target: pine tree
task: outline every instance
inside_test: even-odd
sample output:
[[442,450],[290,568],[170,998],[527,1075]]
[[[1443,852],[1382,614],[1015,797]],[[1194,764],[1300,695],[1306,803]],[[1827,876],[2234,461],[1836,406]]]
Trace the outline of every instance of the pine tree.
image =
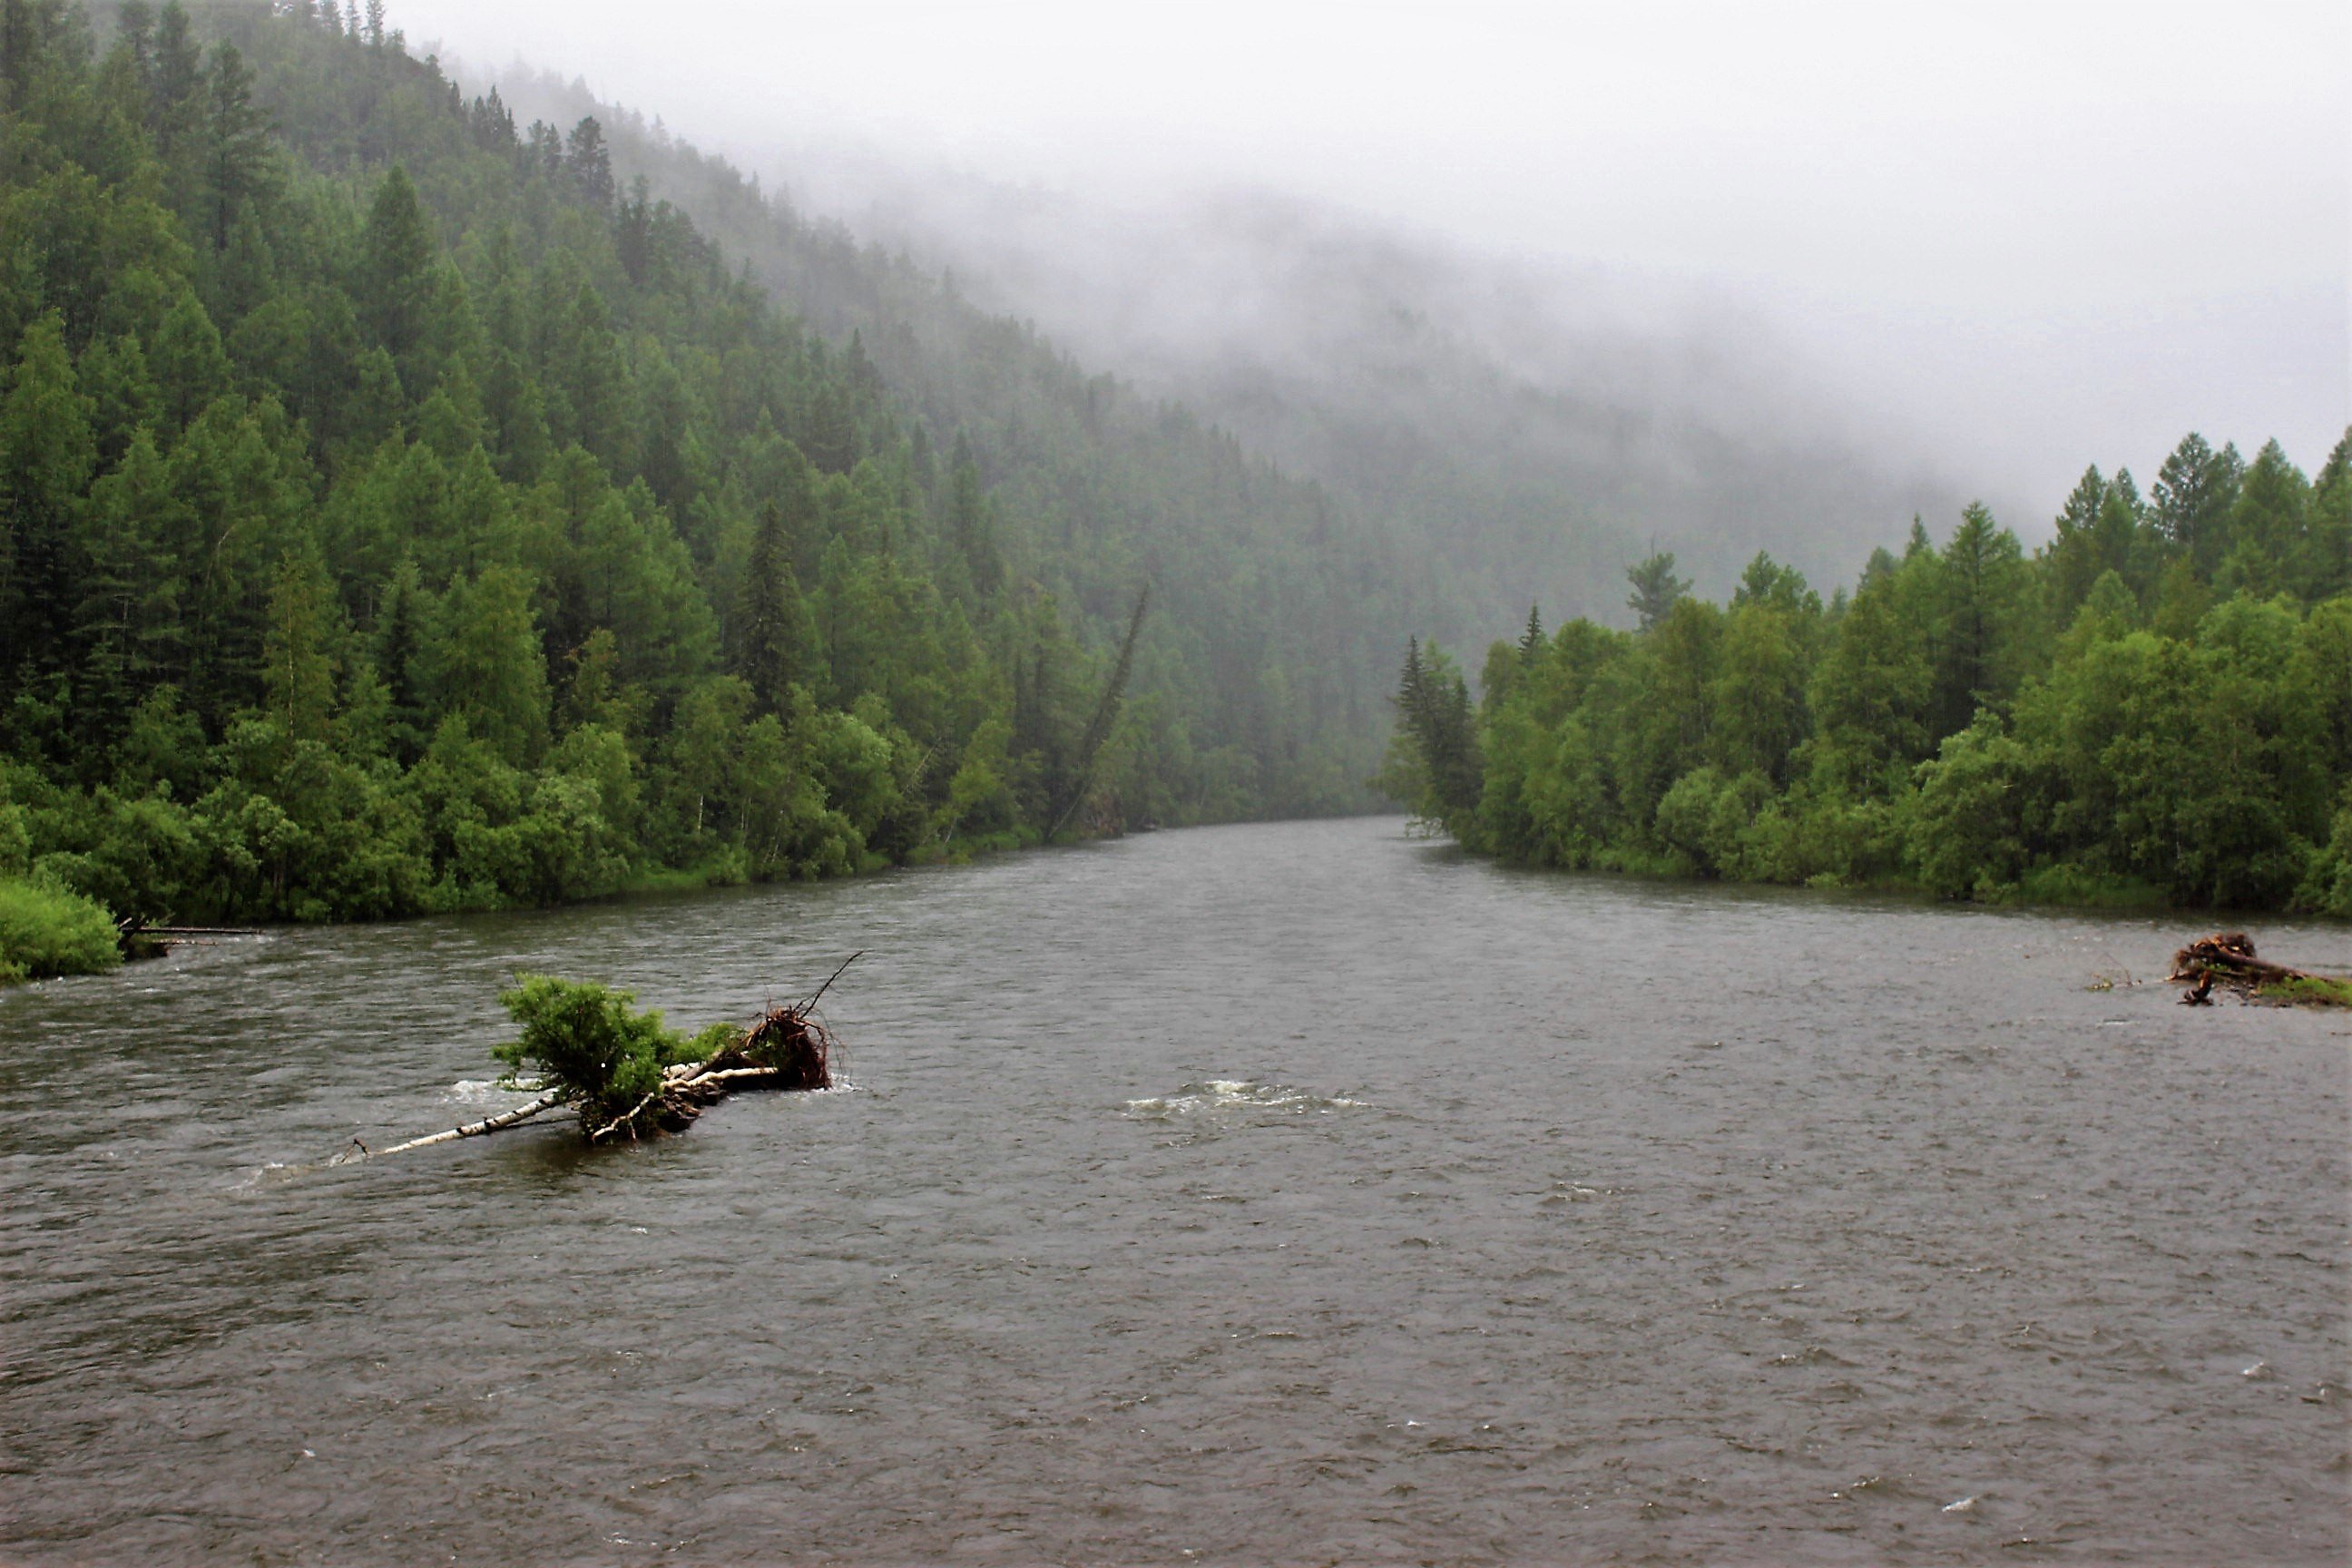
[[948,512],[949,532],[975,591],[984,598],[994,595],[1002,585],[1003,568],[996,548],[980,473],[967,437],[959,430],[950,466]]
[[138,428],[119,466],[90,489],[91,514],[74,633],[82,648],[89,703],[85,729],[102,735],[114,732],[142,694],[178,674],[184,662],[186,638],[182,605],[186,585],[184,555],[187,521],[151,430]]
[[97,451],[89,400],[79,393],[58,313],[53,311],[37,320],[26,333],[0,411],[0,668],[47,673],[63,668],[71,615],[81,595],[75,591],[84,495],[96,466]]
[[202,117],[205,83],[200,47],[194,40],[188,15],[179,0],[168,0],[161,11],[154,36],[148,120],[159,153],[168,166],[177,163],[188,141],[194,136]]
[[614,195],[614,182],[610,154],[600,122],[593,116],[583,117],[569,135],[563,160],[565,168],[581,197],[600,211],[611,208]]
[[407,766],[422,753],[428,734],[422,664],[423,630],[429,611],[414,556],[404,558],[389,579],[377,609],[374,645],[374,664],[387,692],[385,721],[386,741],[395,758]]
[[194,292],[184,292],[173,302],[156,330],[151,363],[160,398],[160,408],[166,433],[175,436],[184,431],[213,399],[227,389],[230,367],[219,332]]
[[487,96],[474,100],[467,114],[469,131],[477,145],[488,152],[510,152],[516,146],[517,130],[513,115],[504,103],[494,85]]
[[2232,545],[2216,577],[2224,592],[2240,588],[2263,597],[2294,588],[2309,591],[2304,579],[2312,488],[2275,439],[2267,442],[2243,474],[2226,527]]
[[2025,579],[2016,537],[1999,526],[1982,502],[1970,502],[1942,555],[1945,602],[1939,622],[1943,636],[1937,668],[1937,734],[1949,735],[1967,728],[1980,706],[2003,700],[2013,688],[2013,671],[2007,658]]
[[782,507],[772,501],[762,510],[745,570],[739,607],[740,647],[738,668],[752,692],[756,712],[786,713],[788,688],[807,679],[806,659],[814,637],[813,626],[792,563],[792,543]]
[[2217,454],[2199,433],[2187,436],[2163,464],[2149,494],[2157,526],[2176,548],[2188,554],[2200,573],[2210,575],[2228,552],[2227,518],[2235,501],[2242,465],[2233,446],[2226,446]]
[[225,42],[216,47],[209,83],[205,185],[210,211],[209,233],[215,251],[226,251],[235,221],[261,192],[268,164],[269,118],[252,100],[253,77],[235,45]]
[[1634,591],[1626,602],[1638,616],[1638,629],[1645,633],[1662,622],[1675,604],[1687,595],[1691,583],[1675,574],[1675,557],[1673,552],[1656,552],[1626,573]]
[[2094,582],[2112,564],[2105,560],[2097,531],[2107,487],[2095,464],[2085,470],[2055,519],[2055,537],[2047,550],[2053,572],[2053,588],[2062,617],[2068,616],[2086,597]]
[[152,94],[154,32],[156,25],[154,8],[144,0],[125,0],[117,12],[117,39],[130,64],[132,79],[143,94]]
[[472,735],[489,743],[510,766],[529,766],[545,747],[550,705],[545,656],[531,604],[531,579],[516,567],[496,563],[469,581],[454,584],[443,605],[432,654],[434,692],[440,713],[463,719]]
[[430,228],[405,170],[396,163],[380,184],[371,205],[352,292],[362,321],[375,341],[398,360],[413,352],[423,338],[433,297],[432,270],[436,249]]

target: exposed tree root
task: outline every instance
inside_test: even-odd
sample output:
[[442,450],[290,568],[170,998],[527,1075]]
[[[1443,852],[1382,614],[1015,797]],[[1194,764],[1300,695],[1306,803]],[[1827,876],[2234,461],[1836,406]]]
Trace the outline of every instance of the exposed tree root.
[[2315,974],[2258,958],[2252,939],[2243,931],[2230,931],[2198,939],[2175,953],[2169,980],[2190,987],[2179,998],[2184,1005],[2208,1005],[2217,985],[2252,1000],[2325,1005],[2352,1005],[2352,983],[2340,977]]
[[634,1140],[683,1129],[709,1105],[736,1090],[814,1090],[831,1087],[830,1058],[833,1041],[824,1026],[799,1007],[814,1005],[811,1003],[770,1009],[735,1041],[698,1062],[673,1064],[663,1070],[661,1082],[624,1114],[593,1125],[583,1121],[592,1143],[616,1138]]

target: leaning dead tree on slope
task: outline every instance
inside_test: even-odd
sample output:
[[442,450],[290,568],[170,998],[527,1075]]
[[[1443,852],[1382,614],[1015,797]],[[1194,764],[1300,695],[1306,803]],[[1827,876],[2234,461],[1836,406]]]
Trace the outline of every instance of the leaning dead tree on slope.
[[520,1037],[493,1050],[512,1069],[505,1082],[542,1090],[534,1100],[492,1117],[373,1151],[358,1142],[334,1163],[375,1158],[503,1131],[562,1107],[572,1110],[588,1142],[635,1141],[685,1129],[710,1104],[737,1091],[804,1091],[831,1088],[835,1039],[814,1010],[833,984],[863,953],[855,953],[806,999],[769,1009],[746,1027],[717,1023],[689,1039],[666,1028],[658,1012],[632,1012],[634,994],[545,975],[525,975],[499,999],[521,1026]]
[[1150,585],[1147,581],[1139,592],[1110,675],[1077,744],[1071,769],[1051,807],[1051,820],[1045,837],[1055,839],[1067,827],[1091,792],[1098,757],[1118,721],[1150,604]]

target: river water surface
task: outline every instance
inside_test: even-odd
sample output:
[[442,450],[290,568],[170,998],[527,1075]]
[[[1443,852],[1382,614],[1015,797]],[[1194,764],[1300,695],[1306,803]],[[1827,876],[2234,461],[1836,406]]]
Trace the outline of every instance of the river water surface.
[[[1395,820],[1202,829],[824,887],[757,889],[541,914],[281,932],[0,998],[0,1561],[529,1563],[760,1561],[1020,1562],[2345,1562],[2347,1523],[2347,1036],[2344,1016],[2233,1005],[2189,1011],[2153,984],[2187,926],[1509,872],[1405,838]],[[611,978],[691,1026],[799,993],[852,948],[871,950],[827,1001],[855,1087],[823,1095],[739,1097],[674,1140],[590,1154],[564,1127],[532,1127],[371,1165],[314,1168],[354,1135],[382,1142],[513,1103],[489,1088],[500,984],[518,968]],[[2264,952],[2317,964],[2352,960],[2352,932],[2270,924]]]

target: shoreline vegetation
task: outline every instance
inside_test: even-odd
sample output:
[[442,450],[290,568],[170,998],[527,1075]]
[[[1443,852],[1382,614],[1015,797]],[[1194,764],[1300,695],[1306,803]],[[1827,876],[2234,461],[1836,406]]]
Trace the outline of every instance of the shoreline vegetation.
[[2088,469],[2057,517],[2054,538],[2031,554],[1979,504],[1938,547],[1917,521],[1904,552],[1874,552],[1855,584],[1823,601],[1799,573],[1759,553],[1725,605],[1693,598],[1665,552],[1631,570],[1632,633],[1578,620],[1548,633],[1533,610],[1521,637],[1489,647],[1475,700],[1460,666],[1441,648],[1409,640],[1381,788],[1468,850],[1522,865],[1791,885],[1915,891],[1946,899],[2126,910],[2213,908],[2352,915],[2352,430],[2310,479],[2272,441],[2250,462],[2192,434],[2166,459],[2145,498],[2129,473]]
[[1372,531],[1178,408],[1147,403],[896,259],[857,247],[681,142],[630,132],[627,153],[691,187],[877,309],[868,331],[827,338],[768,293],[687,214],[629,176],[598,120],[521,125],[494,91],[471,99],[369,6],[5,0],[0,148],[0,974],[102,965],[98,924],[238,926],[551,905],[642,889],[830,877],[1147,826],[1364,810],[1380,743],[1382,627],[1407,600]]

